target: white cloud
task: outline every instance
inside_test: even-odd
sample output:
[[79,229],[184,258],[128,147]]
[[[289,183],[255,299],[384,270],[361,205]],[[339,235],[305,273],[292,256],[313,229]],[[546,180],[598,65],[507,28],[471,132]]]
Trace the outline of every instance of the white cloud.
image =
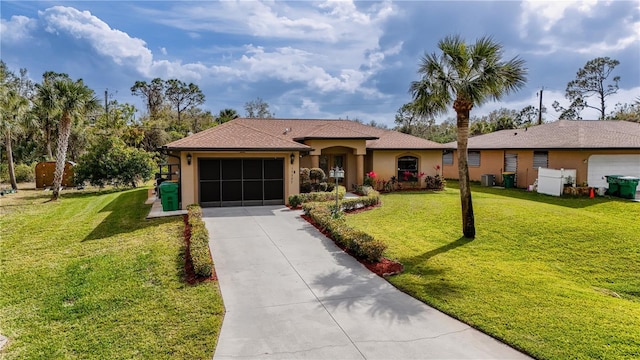
[[17,15],[19,16],[12,16],[10,20],[0,19],[0,33],[2,42],[9,43],[18,43],[30,39],[31,37],[30,33],[37,27],[37,20]]
[[160,51],[163,55],[167,55],[167,51],[165,47],[160,47]]

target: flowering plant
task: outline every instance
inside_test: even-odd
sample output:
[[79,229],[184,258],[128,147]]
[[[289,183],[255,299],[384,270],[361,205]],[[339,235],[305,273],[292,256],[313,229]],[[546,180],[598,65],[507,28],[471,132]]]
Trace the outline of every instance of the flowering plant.
[[375,183],[375,179],[377,176],[377,174],[373,171],[369,171],[371,172],[366,173],[363,185],[369,186],[373,187]]

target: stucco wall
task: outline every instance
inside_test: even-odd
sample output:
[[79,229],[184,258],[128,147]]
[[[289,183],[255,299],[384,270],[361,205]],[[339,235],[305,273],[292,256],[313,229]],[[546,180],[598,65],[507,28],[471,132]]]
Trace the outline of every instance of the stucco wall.
[[[181,172],[181,193],[182,199],[181,206],[183,210],[190,204],[197,203],[199,198],[198,193],[199,189],[198,178],[198,158],[284,158],[284,197],[285,203],[288,203],[288,196],[298,193],[299,187],[299,175],[298,173],[300,157],[298,152],[263,152],[240,153],[218,152],[181,152],[180,154],[182,167]],[[192,163],[188,166],[186,158],[187,153],[191,153],[192,157]],[[294,153],[294,162],[292,165],[289,156]]]
[[[415,151],[395,150],[376,150],[370,152],[371,162],[367,161],[365,163],[366,167],[365,172],[375,171],[378,180],[388,180],[393,176],[397,176],[397,158],[404,156],[413,156],[418,158],[418,172],[424,172],[426,176],[436,176],[436,166],[441,164],[441,150],[419,150]],[[424,179],[422,177],[420,185],[424,185]]]
[[[480,159],[480,166],[469,166],[470,181],[480,181],[483,174],[494,174],[496,177],[496,183],[502,184],[502,174],[504,167],[504,157],[505,153],[513,153],[518,155],[518,161],[516,186],[520,188],[525,188],[529,185],[533,184],[537,178],[538,173],[538,169],[533,167],[533,150],[481,150]],[[632,149],[628,150],[548,150],[548,168],[559,169],[577,169],[576,184],[582,184],[587,182],[588,168],[588,157],[595,154],[640,154],[640,149]],[[457,151],[453,151],[453,165],[447,165],[443,166],[443,171],[445,178],[458,179],[458,170]]]

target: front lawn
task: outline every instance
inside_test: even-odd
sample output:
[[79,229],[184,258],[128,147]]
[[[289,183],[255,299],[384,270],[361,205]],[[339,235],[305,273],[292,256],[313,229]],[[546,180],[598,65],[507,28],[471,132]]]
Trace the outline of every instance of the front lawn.
[[385,255],[404,264],[406,269],[402,274],[388,278],[394,285],[417,298],[538,358],[545,359],[640,358],[640,203],[606,198],[558,198],[517,190],[507,190],[473,187],[473,198],[477,235],[472,241],[462,237],[459,193],[456,182],[442,192],[414,193],[394,193],[382,196],[382,207],[347,216],[349,225],[367,232],[389,245]]
[[0,357],[40,359],[65,358],[98,359],[172,359],[176,358],[209,359],[213,355],[224,311],[217,284],[211,281],[190,286],[184,282],[183,241],[183,223],[180,217],[144,220],[150,206],[145,204],[147,188],[118,192],[79,192],[63,193],[59,202],[48,202],[50,193],[25,189],[0,199],[0,332],[11,340]]

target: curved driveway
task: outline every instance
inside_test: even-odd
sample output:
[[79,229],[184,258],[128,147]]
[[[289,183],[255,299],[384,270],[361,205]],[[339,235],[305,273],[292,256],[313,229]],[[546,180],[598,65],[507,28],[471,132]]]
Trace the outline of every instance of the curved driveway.
[[205,208],[203,218],[210,233],[210,245],[226,309],[226,313],[215,353],[214,359],[455,359],[521,359],[527,357],[498,341],[420,302],[398,290],[337,248],[332,241],[324,236],[300,217],[301,211],[293,211],[281,206],[239,208]]

